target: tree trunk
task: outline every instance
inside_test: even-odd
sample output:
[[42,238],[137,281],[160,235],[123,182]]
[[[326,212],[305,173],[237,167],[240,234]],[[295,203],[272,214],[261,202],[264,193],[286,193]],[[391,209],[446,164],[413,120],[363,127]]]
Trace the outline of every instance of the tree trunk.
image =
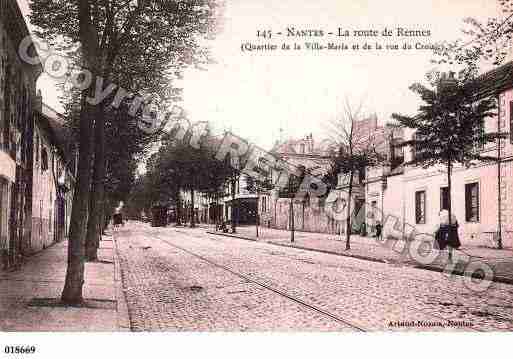
[[347,207],[346,228],[346,244],[345,248],[346,250],[350,250],[350,239],[352,230],[351,211],[352,192],[353,188],[353,180],[354,172],[350,170],[349,188],[348,192]]
[[194,193],[194,189],[192,189],[190,190],[191,198],[191,215],[190,224],[190,228],[194,228],[196,227],[195,218],[195,202]]
[[232,196],[231,215],[231,221],[232,233],[236,233],[236,217],[235,198],[235,186],[236,188],[235,180],[232,180],[231,187],[232,185]]
[[[448,239],[452,234],[452,208],[451,191],[452,183],[451,179],[452,169],[452,163],[450,159],[448,162],[447,170],[448,190],[448,216],[449,214],[448,223],[449,224],[448,231],[448,235],[447,233]],[[450,245],[448,245],[448,253],[449,261],[452,261],[452,250]]]
[[180,194],[178,191],[177,195],[176,210],[176,226],[180,226],[182,225],[181,220],[181,214],[182,216],[181,209],[181,203]]
[[259,195],[257,191],[256,209],[256,236],[258,239],[259,235]]
[[449,216],[448,220],[449,222],[449,226],[453,225],[452,224],[452,208],[451,191],[452,183],[451,179],[452,169],[452,162],[448,160],[447,169],[448,191],[448,210]]
[[105,165],[105,119],[101,104],[99,105],[98,114],[95,124],[95,144],[94,167],[93,182],[91,196],[91,203],[88,224],[86,242],[86,257],[88,261],[94,261],[98,259],[97,253],[98,251],[102,225],[101,226],[103,202],[105,191],[104,184],[106,168]]
[[74,194],[70,224],[70,228],[68,248],[68,261],[64,287],[61,298],[63,303],[71,305],[76,305],[82,303],[83,299],[82,291],[84,280],[85,240],[88,215],[89,196],[91,181],[92,134],[94,117],[91,115],[95,112],[86,102],[87,93],[82,95],[82,108],[80,118],[80,145],[77,181]]
[[292,197],[290,200],[290,211],[289,209],[290,221],[291,238],[291,242],[294,242],[295,238],[294,218],[293,199]]
[[[62,303],[76,305],[83,302],[83,296],[82,292],[84,280],[85,240],[88,215],[89,197],[91,182],[91,171],[93,128],[96,113],[96,109],[87,102],[87,97],[94,97],[95,85],[82,91],[80,119],[79,153],[78,176],[73,201],[68,248],[68,263],[64,287],[61,297]],[[91,15],[91,0],[79,0],[78,4],[79,14],[79,35],[82,48],[82,64],[84,68],[88,68],[92,73],[92,84],[96,83],[96,77],[98,73],[98,35],[96,27],[92,22]]]

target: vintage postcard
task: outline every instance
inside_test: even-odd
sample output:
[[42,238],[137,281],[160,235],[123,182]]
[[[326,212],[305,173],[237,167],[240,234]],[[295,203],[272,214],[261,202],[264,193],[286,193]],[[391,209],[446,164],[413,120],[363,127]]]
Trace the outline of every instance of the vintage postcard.
[[[303,355],[300,342],[337,335],[332,345],[362,332],[385,333],[395,339],[399,333],[436,333],[435,342],[455,333],[513,332],[513,0],[285,0],[0,0],[0,358],[24,358],[53,356],[43,333],[75,333],[64,356],[95,333],[110,334],[129,356],[147,355],[136,344],[143,337],[155,344],[184,332],[197,334],[188,345],[212,342],[222,332],[227,340],[265,333],[300,333],[305,339],[284,339]],[[92,355],[99,347],[86,347],[76,355]],[[262,336],[250,345],[273,340]]]

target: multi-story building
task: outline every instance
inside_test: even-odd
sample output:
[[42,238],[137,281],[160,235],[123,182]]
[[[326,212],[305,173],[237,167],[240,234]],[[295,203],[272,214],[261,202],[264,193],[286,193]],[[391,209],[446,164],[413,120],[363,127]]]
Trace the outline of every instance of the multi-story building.
[[[447,172],[443,165],[429,168],[405,164],[412,160],[415,153],[414,148],[397,146],[400,142],[414,138],[415,130],[390,126],[379,127],[375,116],[357,124],[357,129],[371,133],[378,152],[383,155],[380,163],[355,175],[351,204],[354,231],[361,234],[374,235],[377,222],[382,222],[384,237],[407,238],[413,233],[433,234],[439,222],[439,212],[448,206]],[[461,165],[455,166],[452,175],[451,208],[458,221],[461,240],[464,245],[477,245],[496,246],[499,235],[504,246],[513,247],[513,61],[477,78],[479,96],[496,96],[498,104],[498,116],[488,118],[484,125],[484,131],[508,133],[508,138],[485,145],[481,150],[486,156],[499,157],[501,161],[481,162],[467,168]],[[347,209],[347,175],[339,174],[339,182],[335,191],[337,202],[325,204],[322,199],[311,198],[307,201],[293,201],[288,198],[280,198],[278,191],[268,191],[260,195],[259,210],[262,225],[284,229],[290,229],[291,203],[293,207],[295,229],[300,230],[340,234],[344,233],[346,214],[334,216],[332,210],[326,211],[326,205],[338,207],[342,212]],[[316,167],[320,170],[329,164],[329,157],[318,154],[306,153],[313,146],[309,143],[312,139],[308,137],[301,141],[288,141],[273,148],[273,153],[297,166]]]
[[[501,139],[499,147],[498,141],[486,144],[481,150],[483,154],[493,157],[498,157],[501,161],[481,162],[467,168],[460,165],[455,167],[452,174],[451,207],[458,221],[460,236],[463,244],[476,245],[496,245],[500,230],[503,245],[513,247],[513,135],[512,131],[513,117],[513,61],[478,77],[479,96],[491,95],[497,97],[498,107],[498,116],[489,118],[484,122],[484,130],[488,132],[498,132],[509,133],[508,139]],[[405,231],[407,237],[414,227],[416,232],[432,234],[438,223],[440,210],[446,209],[448,204],[447,174],[444,166],[436,166],[425,169],[421,167],[405,166],[399,171],[390,173],[386,167],[380,166],[369,171],[366,185],[367,201],[381,202],[384,216],[379,215],[385,222],[384,235],[400,237]],[[412,160],[415,153],[413,148],[405,148],[405,162]],[[382,171],[386,172],[384,186],[374,181]],[[413,129],[404,132],[405,139],[412,139],[414,135]]]
[[[301,201],[295,201],[280,194],[280,190],[275,189],[259,193],[259,212],[260,224],[264,226],[282,229],[291,229],[292,211],[294,222],[294,228],[298,230],[317,232],[334,232],[338,230],[337,223],[325,215],[323,199],[315,198],[306,198]],[[292,139],[276,143],[270,153],[274,156],[297,168],[303,167],[310,174],[317,177],[321,177],[328,172],[331,164],[330,155],[333,144],[329,141],[323,141],[317,146],[314,140],[312,133],[299,140]],[[275,183],[277,173],[270,172],[270,181]],[[291,205],[294,206],[291,212]]]
[[69,140],[71,136],[66,129],[62,115],[43,103],[35,115],[35,123],[33,137],[33,155],[32,178],[33,187],[32,200],[32,232],[30,245],[28,251],[35,252],[45,248],[53,243],[63,240],[68,233],[77,160],[77,153],[74,148],[73,143]]
[[[41,96],[36,93],[36,80],[42,72],[42,66],[29,64],[21,60],[18,54],[18,47],[29,34],[28,30],[16,1],[0,0],[0,269],[16,265],[24,255],[28,255],[50,244],[49,235],[54,241],[62,238],[66,230],[66,223],[62,214],[63,203],[60,187],[72,187],[69,172],[65,172],[62,186],[57,185],[58,181],[54,174],[61,173],[60,169],[65,168],[64,153],[71,153],[62,148],[55,121],[58,117],[43,109]],[[42,218],[47,218],[46,223],[38,226],[39,221],[43,222]],[[37,57],[36,53],[31,53],[31,57]],[[56,212],[59,219],[55,222]],[[30,52],[36,51],[31,47]],[[65,202],[70,200],[68,196]]]
[[33,110],[36,96],[36,81],[42,70],[41,66],[29,65],[20,59],[18,53],[18,46],[26,36],[30,35],[16,1],[6,0],[0,0],[0,177],[0,254],[4,267],[15,264],[24,252],[24,248],[31,238],[32,185],[31,180],[32,146],[32,135],[34,128]]
[[[353,231],[362,234],[375,235],[375,225],[383,219],[379,217],[379,211],[384,205],[382,192],[387,188],[387,181],[389,177],[404,174],[404,154],[403,148],[395,145],[403,141],[404,129],[393,125],[378,126],[377,116],[373,116],[368,119],[356,122],[354,126],[358,141],[354,141],[365,147],[362,151],[375,152],[380,165],[364,168],[360,171],[355,171],[353,178],[353,184],[350,209],[353,215]],[[342,208],[348,203],[349,181],[349,174],[340,173],[338,177],[338,184],[336,189],[343,203]],[[345,233],[345,226],[341,227],[340,233]],[[360,226],[363,222],[366,226]]]

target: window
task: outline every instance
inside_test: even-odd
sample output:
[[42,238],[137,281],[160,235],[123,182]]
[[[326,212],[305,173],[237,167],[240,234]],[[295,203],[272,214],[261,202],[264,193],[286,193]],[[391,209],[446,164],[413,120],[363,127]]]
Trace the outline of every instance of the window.
[[48,170],[48,156],[46,148],[43,147],[42,151],[41,152],[41,170],[44,171]]
[[485,133],[484,121],[480,121],[480,123],[475,127],[474,132],[474,140],[475,138],[474,145],[474,151],[478,152],[483,150],[485,142],[483,141],[483,137]]
[[310,199],[310,195],[307,193],[304,199],[304,206],[305,208],[310,207],[310,203],[311,203]]
[[35,144],[35,162],[38,163],[39,161],[39,148],[40,144],[39,137],[36,133]]
[[467,222],[479,222],[479,187],[478,183],[470,183],[465,185],[465,216]]
[[415,216],[416,224],[425,224],[426,222],[426,192],[424,191],[419,191],[415,192]]
[[300,152],[301,154],[305,154],[305,144],[303,143],[301,144],[300,145]]
[[443,210],[448,210],[449,208],[449,194],[448,187],[444,187],[440,188],[440,211]]
[[392,139],[390,143],[390,154],[391,158],[390,160],[391,164],[391,168],[392,170],[396,168],[404,162],[404,149],[403,147],[399,145],[399,141],[396,139]]
[[374,219],[376,218],[377,200],[376,202],[375,200],[371,202],[371,210],[369,214],[369,217]]
[[319,200],[318,205],[320,209],[324,210],[326,201],[326,197],[324,196],[320,197],[319,196]]
[[415,132],[414,138],[415,142],[413,146],[413,160],[416,161],[421,153],[421,148],[417,141],[419,141],[421,140],[421,136],[420,136],[416,133]]

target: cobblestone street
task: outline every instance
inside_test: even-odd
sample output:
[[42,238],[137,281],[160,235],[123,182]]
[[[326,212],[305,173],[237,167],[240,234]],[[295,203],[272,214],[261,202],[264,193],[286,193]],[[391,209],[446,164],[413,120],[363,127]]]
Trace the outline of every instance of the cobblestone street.
[[378,330],[411,331],[492,331],[513,329],[513,286],[494,282],[486,292],[473,292],[464,285],[464,277],[456,276],[449,278],[445,274],[398,265],[380,263],[238,239],[207,234],[204,228],[153,228],[146,224],[132,222],[114,233],[120,260],[123,284],[127,300],[132,331],[244,331],[267,330],[294,331],[374,331]]

